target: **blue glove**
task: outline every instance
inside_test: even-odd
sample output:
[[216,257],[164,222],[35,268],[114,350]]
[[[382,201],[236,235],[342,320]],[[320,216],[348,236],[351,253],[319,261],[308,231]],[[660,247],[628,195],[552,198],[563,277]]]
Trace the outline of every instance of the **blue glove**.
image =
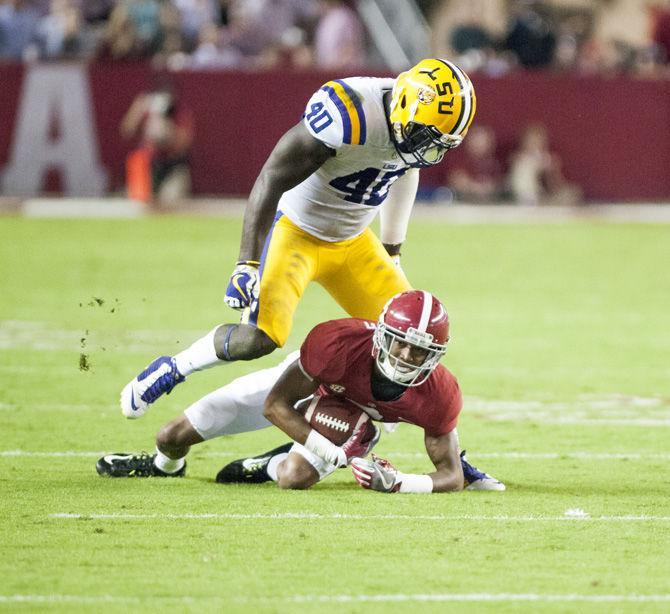
[[260,280],[258,267],[260,263],[256,261],[238,261],[229,282],[224,299],[225,303],[230,307],[237,310],[242,310],[250,306],[252,302],[258,298],[259,282]]

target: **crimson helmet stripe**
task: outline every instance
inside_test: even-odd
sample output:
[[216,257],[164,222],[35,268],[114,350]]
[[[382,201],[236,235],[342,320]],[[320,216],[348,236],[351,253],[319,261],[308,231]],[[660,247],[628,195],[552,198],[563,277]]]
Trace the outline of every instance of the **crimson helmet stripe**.
[[428,292],[422,290],[423,298],[423,302],[422,311],[418,327],[419,332],[426,332],[428,325],[430,321],[430,316],[432,311],[433,299],[432,295]]

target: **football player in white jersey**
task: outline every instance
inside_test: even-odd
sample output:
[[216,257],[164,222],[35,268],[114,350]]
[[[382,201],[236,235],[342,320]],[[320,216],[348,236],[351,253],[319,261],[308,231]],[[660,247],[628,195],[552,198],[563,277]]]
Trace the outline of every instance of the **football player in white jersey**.
[[[468,76],[451,61],[427,58],[394,79],[356,77],[331,81],[323,85],[308,101],[301,121],[282,136],[263,167],[248,199],[238,260],[226,292],[225,303],[243,313],[240,323],[219,325],[176,356],[160,356],[124,388],[121,395],[122,412],[129,418],[141,417],[150,404],[194,372],[233,360],[249,360],[268,354],[285,343],[292,326],[294,312],[307,284],[313,280],[321,284],[350,316],[374,320],[390,297],[412,288],[399,265],[400,251],[417,188],[419,168],[439,163],[448,150],[461,144],[477,108],[474,88]],[[368,227],[377,213],[381,211],[381,242]]]

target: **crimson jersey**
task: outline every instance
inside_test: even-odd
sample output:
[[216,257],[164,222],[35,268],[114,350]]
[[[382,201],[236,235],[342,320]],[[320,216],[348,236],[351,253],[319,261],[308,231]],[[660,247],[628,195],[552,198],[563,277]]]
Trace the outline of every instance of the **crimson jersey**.
[[381,401],[374,398],[371,389],[371,377],[374,366],[374,359],[372,355],[374,323],[366,320],[348,318],[329,321],[318,325],[309,333],[300,349],[300,363],[304,372],[321,383],[318,394],[343,396],[366,411],[372,418],[384,422],[408,422],[423,428],[428,435],[437,436],[451,432],[456,426],[462,403],[462,396],[456,379],[443,365],[438,365],[426,382],[416,387],[408,387],[398,400],[390,401]]

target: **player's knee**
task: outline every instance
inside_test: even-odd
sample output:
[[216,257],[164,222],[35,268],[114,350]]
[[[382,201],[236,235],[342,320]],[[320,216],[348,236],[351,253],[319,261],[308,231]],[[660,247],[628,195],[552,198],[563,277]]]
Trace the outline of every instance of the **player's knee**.
[[253,326],[241,324],[239,325],[226,325],[219,328],[215,335],[215,344],[217,356],[224,360],[253,360],[271,353],[277,348],[277,344],[263,331]]
[[156,443],[158,448],[164,451],[185,448],[202,441],[202,437],[197,432],[185,416],[182,416],[161,427],[156,437]]
[[252,358],[257,358],[271,353],[279,346],[263,331],[254,327],[253,346],[256,351],[256,355]]
[[277,485],[283,489],[308,489],[318,481],[319,477],[315,469],[303,458],[290,453],[289,455],[279,466],[277,470]]

